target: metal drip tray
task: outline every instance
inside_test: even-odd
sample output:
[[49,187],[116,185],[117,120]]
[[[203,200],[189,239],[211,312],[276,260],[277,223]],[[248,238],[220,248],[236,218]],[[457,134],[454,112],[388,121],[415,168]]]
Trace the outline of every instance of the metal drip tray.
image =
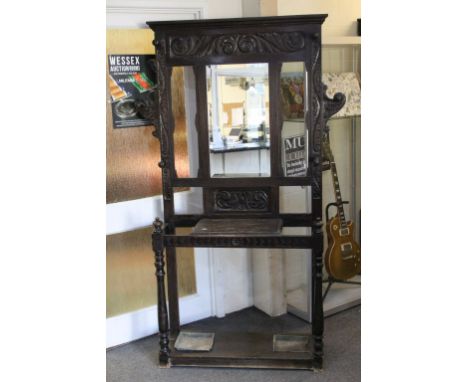
[[181,331],[178,336],[175,343],[175,349],[178,351],[211,351],[213,346],[215,333],[199,332],[189,332]]
[[275,334],[273,340],[273,351],[278,352],[309,352],[309,343],[310,337],[301,335],[289,335]]

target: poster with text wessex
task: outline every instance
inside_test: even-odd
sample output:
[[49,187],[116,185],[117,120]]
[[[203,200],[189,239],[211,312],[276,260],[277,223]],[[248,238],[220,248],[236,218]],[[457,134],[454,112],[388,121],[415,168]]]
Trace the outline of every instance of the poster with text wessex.
[[112,109],[113,125],[114,128],[122,128],[144,126],[150,125],[152,122],[142,117],[138,112],[136,106],[137,101],[149,96],[154,89],[156,77],[154,63],[155,55],[115,54],[108,55],[109,79],[110,93]]

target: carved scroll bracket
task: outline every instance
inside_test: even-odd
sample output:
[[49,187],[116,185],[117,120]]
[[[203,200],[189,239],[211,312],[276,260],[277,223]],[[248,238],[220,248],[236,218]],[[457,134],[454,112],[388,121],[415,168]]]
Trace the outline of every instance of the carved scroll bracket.
[[323,93],[324,113],[324,117],[325,122],[327,121],[343,107],[346,102],[346,96],[342,93],[338,93],[334,94],[333,98],[329,98],[326,93],[327,86],[322,84],[323,88]]
[[[157,90],[157,85],[146,91],[141,93],[139,98],[135,102],[135,104],[138,115],[146,119],[150,120],[152,124],[156,127],[159,115],[157,97],[156,88]],[[153,59],[148,61],[148,64],[155,73],[157,69],[156,64],[156,60]]]
[[153,125],[156,125],[158,117],[156,97],[155,89],[151,89],[151,90],[141,93],[139,99],[135,101],[135,105],[137,110],[138,115],[142,116],[142,117],[151,121]]

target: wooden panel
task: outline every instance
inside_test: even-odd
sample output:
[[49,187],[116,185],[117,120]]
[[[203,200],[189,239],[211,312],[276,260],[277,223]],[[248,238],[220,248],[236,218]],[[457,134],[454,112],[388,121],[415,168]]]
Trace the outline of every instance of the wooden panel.
[[[278,216],[283,222],[283,227],[307,227],[311,225],[312,214],[279,214]],[[215,217],[210,215],[197,215],[182,214],[178,215],[174,215],[172,220],[174,224],[178,227],[192,227],[197,224],[200,219],[204,218]],[[248,219],[253,218],[258,218],[258,214],[245,212],[240,215],[229,215],[229,219],[244,218]],[[221,216],[218,218],[222,218]]]
[[266,216],[271,214],[273,210],[273,199],[270,188],[215,188],[213,189],[207,189],[204,194],[205,200],[205,213],[210,214],[217,214],[222,215],[227,213],[235,215],[236,214],[255,213]]
[[[106,106],[106,130],[107,188],[106,199],[107,203],[111,203],[157,195],[162,193],[161,176],[161,171],[157,164],[160,157],[159,142],[152,136],[153,126],[116,129],[112,128],[112,115],[110,105],[107,101]],[[188,159],[184,93],[183,68],[175,68],[173,78],[173,106],[175,122],[175,132],[174,136],[177,156],[175,160],[175,165],[178,173],[183,177],[189,176],[189,164]],[[154,54],[154,47],[151,43],[154,37],[152,31],[140,29],[132,30],[107,30],[107,54]],[[106,96],[109,101],[109,85]]]
[[226,234],[222,235],[190,235],[186,236],[178,235],[163,235],[164,246],[169,247],[197,247],[206,248],[210,247],[217,248],[301,248],[310,248],[314,239],[317,239],[312,236],[303,235],[299,236],[271,234],[273,235],[260,234],[256,234],[240,236]]
[[[312,178],[308,176],[306,177],[268,177],[254,177],[253,174],[239,174],[243,176],[237,178],[217,177],[213,177],[209,179],[194,178],[176,179],[172,182],[174,186],[179,187],[260,187],[281,185],[294,186],[308,186],[312,183]],[[253,175],[250,177],[246,177],[249,175]]]
[[[152,227],[107,236],[106,290],[107,300],[106,316],[109,317],[148,307],[156,304],[156,283],[154,261],[154,254],[152,250],[151,239]],[[178,280],[180,297],[196,293],[196,284],[193,248],[177,248],[178,264]],[[187,228],[179,228],[176,233],[188,233],[192,231]]]

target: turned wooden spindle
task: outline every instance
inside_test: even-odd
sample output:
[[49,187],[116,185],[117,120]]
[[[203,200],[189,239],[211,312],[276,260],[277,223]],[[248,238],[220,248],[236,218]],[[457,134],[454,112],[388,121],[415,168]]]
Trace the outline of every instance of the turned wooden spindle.
[[158,309],[158,318],[160,337],[159,341],[160,345],[159,361],[161,366],[167,365],[169,358],[169,334],[168,313],[166,303],[166,296],[164,278],[165,274],[164,251],[163,234],[164,236],[163,223],[158,217],[153,224],[154,228],[152,237],[153,241],[153,249],[155,253],[155,263],[158,294],[158,299],[157,303]]

